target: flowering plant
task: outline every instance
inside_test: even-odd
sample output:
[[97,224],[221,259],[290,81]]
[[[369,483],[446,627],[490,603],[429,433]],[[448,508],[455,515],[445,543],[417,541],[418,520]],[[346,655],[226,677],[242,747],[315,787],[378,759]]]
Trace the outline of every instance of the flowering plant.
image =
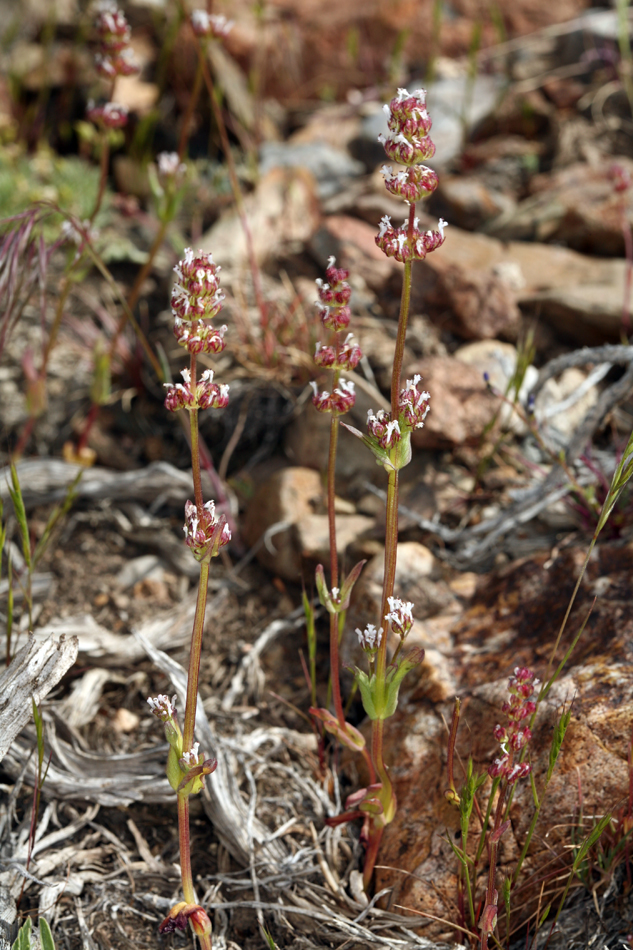
[[[332,384],[328,390],[320,390],[314,382],[313,404],[318,411],[332,413],[328,467],[328,501],[331,589],[326,586],[323,566],[317,568],[317,586],[321,602],[330,614],[330,658],[333,700],[336,716],[323,709],[310,710],[342,743],[363,753],[369,776],[368,786],[348,798],[345,812],[327,823],[336,824],[359,817],[363,819],[362,838],[366,846],[364,884],[369,888],[384,827],[393,820],[398,805],[383,754],[384,721],[395,713],[402,679],[423,659],[424,651],[417,648],[404,655],[401,648],[412,626],[414,605],[394,597],[398,533],[398,473],[411,459],[411,433],[422,426],[430,407],[430,394],[418,388],[422,378],[418,374],[401,385],[402,368],[407,327],[413,263],[444,244],[446,223],[441,219],[437,231],[420,231],[414,203],[432,193],[438,184],[436,172],[419,163],[433,156],[436,149],[428,134],[432,124],[425,106],[424,89],[411,94],[401,88],[386,108],[390,135],[380,138],[388,157],[406,167],[395,173],[386,165],[383,169],[387,190],[408,204],[408,215],[402,228],[394,229],[389,218],[382,219],[376,241],[385,254],[404,264],[403,285],[391,389],[391,409],[368,413],[366,434],[342,422],[346,429],[363,441],[388,475],[384,581],[380,613],[376,623],[355,631],[370,668],[366,671],[356,668],[354,673],[366,713],[372,722],[371,752],[360,734],[345,719],[339,684],[339,639],[343,629],[349,596],[364,563],[357,564],[344,583],[340,596],[334,509],[334,486],[339,417],[355,405],[354,382],[345,376],[360,363],[362,353],[349,334],[342,340],[339,335],[348,329],[351,320],[349,273],[330,258],[326,272],[326,281],[318,280],[318,308],[324,326],[333,339],[316,345],[315,364],[332,372]],[[388,658],[388,633],[400,639],[392,656]]]
[[205,950],[211,949],[211,923],[205,911],[196,903],[191,866],[189,827],[189,797],[203,790],[205,776],[213,772],[217,764],[214,759],[206,759],[194,737],[197,694],[210,562],[232,538],[226,515],[217,513],[214,501],[204,502],[201,481],[198,428],[198,412],[206,408],[224,408],[229,402],[229,386],[213,383],[213,371],[206,369],[197,380],[197,355],[202,352],[209,354],[221,352],[226,325],[219,334],[209,323],[220,311],[223,299],[219,284],[219,269],[210,255],[187,248],[183,259],[174,269],[176,277],[171,296],[175,335],[178,342],[189,354],[189,367],[182,370],[183,383],[167,384],[166,408],[171,411],[186,410],[189,414],[192,470],[195,501],[186,501],[184,531],[186,544],[200,565],[198,596],[191,643],[184,725],[180,728],[175,703],[163,695],[148,700],[151,710],[164,725],[165,735],[170,747],[167,764],[167,777],[177,796],[181,871],[184,900],[174,906],[159,928],[163,934],[190,926]]

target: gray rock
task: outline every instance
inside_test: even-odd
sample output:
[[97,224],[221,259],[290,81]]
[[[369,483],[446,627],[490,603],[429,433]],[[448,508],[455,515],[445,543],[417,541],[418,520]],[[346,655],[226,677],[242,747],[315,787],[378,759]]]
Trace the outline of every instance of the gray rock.
[[325,199],[345,190],[351,179],[365,173],[363,164],[350,156],[347,152],[336,148],[324,142],[299,143],[270,141],[263,143],[260,149],[260,171],[263,176],[275,167],[288,168],[304,168],[311,172],[316,180],[319,198]]
[[[468,133],[495,110],[505,83],[498,75],[478,75],[471,87],[466,76],[443,78],[429,87],[427,97],[428,109],[433,121],[431,137],[436,146],[436,156],[428,163],[434,167],[446,165],[461,152],[463,133],[462,116]],[[376,142],[376,151],[366,148],[365,161],[371,168],[385,159],[384,151],[377,141],[378,134],[388,135],[386,113],[381,109],[365,118],[362,125],[362,139],[369,144]],[[417,88],[420,84],[413,81],[408,85],[410,89]],[[375,161],[368,161],[375,156]]]

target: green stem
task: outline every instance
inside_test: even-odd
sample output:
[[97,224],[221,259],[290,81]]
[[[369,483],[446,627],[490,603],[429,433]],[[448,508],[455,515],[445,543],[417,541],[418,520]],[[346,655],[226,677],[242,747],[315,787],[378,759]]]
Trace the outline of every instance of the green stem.
[[[331,419],[328,466],[327,502],[328,512],[330,559],[331,587],[338,587],[338,561],[336,535],[335,508],[335,476],[339,423],[338,415],[333,413]],[[333,388],[338,384],[335,380]]]
[[189,807],[188,796],[184,794],[178,794],[177,798],[178,804],[178,817],[181,872],[183,895],[186,902],[191,904],[195,903],[195,894],[191,866],[190,843],[189,814]]
[[189,751],[193,745],[194,737],[200,663],[207,596],[207,591],[210,566],[208,560],[200,563],[200,577],[191,643],[187,688],[187,694],[183,735],[183,751]]
[[[384,626],[385,630],[376,657],[376,672],[377,688],[385,688],[387,660],[387,632],[384,618],[388,612],[388,598],[394,594],[397,560],[399,472],[394,469],[389,469],[386,514],[384,572],[381,611],[378,626]],[[392,376],[391,395],[391,419],[397,421],[399,413],[399,398],[411,293],[412,273],[412,262],[408,261],[404,266],[403,284]],[[383,749],[384,720],[377,719],[372,722],[372,757],[378,778],[382,785],[380,796],[384,811],[382,818],[385,825],[393,820],[397,805],[393,787],[384,762]],[[382,834],[382,827],[376,829],[366,853],[364,873],[364,879],[366,888],[372,875]],[[410,242],[413,238],[415,209],[412,204],[409,210],[408,231]]]
[[89,221],[92,226],[100,209],[106,189],[108,172],[109,157],[110,153],[107,132],[103,130],[102,135],[102,144],[100,162],[100,176],[98,190],[94,206]]
[[338,615],[333,613],[330,616],[330,655],[331,673],[332,695],[337,719],[341,728],[345,729],[345,715],[343,706],[340,686],[339,667]]

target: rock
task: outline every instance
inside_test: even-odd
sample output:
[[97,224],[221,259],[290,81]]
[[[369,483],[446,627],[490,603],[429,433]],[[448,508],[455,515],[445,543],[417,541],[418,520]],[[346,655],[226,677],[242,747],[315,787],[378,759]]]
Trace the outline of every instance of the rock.
[[[330,560],[329,549],[329,520],[327,514],[311,514],[303,516],[296,526],[298,545],[303,559],[329,567]],[[362,545],[362,537],[372,531],[375,523],[374,519],[360,514],[336,514],[337,546],[342,554],[353,545],[356,553]]]
[[536,419],[539,425],[554,431],[558,444],[564,444],[568,442],[591,408],[597,404],[599,392],[596,385],[591,386],[575,402],[569,398],[582,387],[589,374],[580,369],[573,367],[567,369],[556,379],[548,380],[538,395],[534,407]]
[[115,579],[115,585],[118,589],[123,591],[131,588],[139,582],[149,579],[163,582],[165,573],[164,566],[160,559],[156,555],[148,554],[128,560],[118,573]]
[[[412,312],[425,312],[461,336],[484,338],[494,336],[493,329],[508,335],[516,333],[518,322],[517,304],[528,314],[538,314],[539,320],[581,344],[595,345],[620,338],[626,267],[625,260],[589,257],[569,249],[542,244],[514,241],[506,244],[482,234],[473,234],[454,227],[447,232],[446,243],[413,269]],[[488,303],[483,298],[487,283],[497,297]],[[507,313],[502,306],[504,299],[510,302],[511,310]],[[425,219],[425,226],[433,226],[432,219]]]
[[475,444],[498,408],[499,400],[489,391],[480,369],[449,356],[428,357],[406,368],[405,378],[410,378],[415,374],[421,374],[424,388],[431,393],[431,408],[422,429],[414,430],[411,440],[414,446],[420,448],[436,448],[467,444]]
[[[244,203],[252,235],[256,259],[261,264],[279,254],[294,242],[307,242],[318,226],[319,215],[314,178],[303,169],[286,169],[274,168],[261,179],[255,191],[246,197]],[[246,240],[237,212],[230,209],[202,237],[199,245],[203,251],[212,252],[215,261],[228,270],[243,268],[248,262]]]
[[[407,640],[407,644],[422,645],[423,634],[418,631],[419,622],[451,609],[460,610],[459,606],[448,585],[441,577],[439,566],[431,551],[418,542],[399,542],[395,586],[395,595],[406,601],[413,601],[415,622]],[[380,549],[365,567],[354,589],[349,609],[346,628],[348,632],[343,644],[343,663],[360,662],[362,655],[357,647],[356,638],[349,633],[357,627],[362,629],[369,623],[376,623],[380,614],[384,565],[384,548]],[[430,665],[425,675],[431,675]]]
[[325,199],[347,189],[352,179],[363,173],[364,165],[352,158],[348,153],[325,142],[314,141],[310,142],[264,142],[260,149],[260,173],[264,175],[274,168],[303,168],[310,172],[316,180],[319,199]]
[[441,175],[438,189],[432,197],[432,201],[429,205],[429,210],[466,230],[476,230],[502,216],[509,219],[516,209],[516,202],[510,195],[487,186],[482,179],[476,176],[454,175]]
[[[562,677],[538,712],[530,754],[537,789],[540,794],[548,764],[552,732],[562,705],[574,698],[572,718],[536,829],[522,879],[521,899],[513,902],[513,926],[519,926],[537,907],[543,874],[551,867],[554,854],[567,866],[574,825],[569,819],[578,811],[578,789],[582,789],[584,815],[599,817],[626,799],[629,781],[627,757],[633,719],[633,606],[627,595],[633,563],[633,547],[616,544],[596,548],[558,655],[562,653],[586,615],[595,593],[600,593],[579,645]],[[500,749],[492,730],[503,718],[501,705],[507,695],[507,677],[517,664],[526,665],[542,677],[585,552],[576,548],[550,562],[548,554],[515,564],[480,584],[471,608],[453,624],[450,634],[449,672],[457,681],[462,702],[462,719],[457,746],[462,762],[472,755],[476,772],[484,772]],[[395,887],[392,902],[450,919],[457,893],[457,862],[446,838],[458,829],[458,812],[446,803],[446,729],[444,721],[451,716],[451,703],[437,705],[416,696],[417,685],[404,682],[398,712],[386,722],[384,740],[399,805],[394,822],[387,827],[379,855],[376,888]],[[511,827],[502,839],[497,885],[513,870],[534,812],[529,782],[518,783],[511,813]],[[487,875],[486,859],[482,860],[475,901],[481,899]],[[424,935],[439,937],[443,926],[432,924]],[[458,768],[458,790],[463,780]]]
[[[453,354],[454,358],[477,369],[482,375],[486,374],[490,385],[502,394],[506,393],[507,387],[515,373],[517,362],[517,350],[512,344],[494,340],[481,340],[461,347]],[[518,414],[505,405],[500,407],[500,419],[504,428],[509,428],[518,433],[526,432],[526,426]],[[530,364],[527,368],[519,394],[519,402],[525,406],[529,392],[535,384],[538,377],[538,370]],[[509,397],[513,398],[512,392]]]
[[[465,136],[480,122],[495,110],[504,82],[499,75],[478,73],[473,84],[466,75],[445,77],[428,86],[427,103],[433,126],[430,134],[436,147],[435,157],[428,163],[433,167],[445,166],[460,154]],[[350,145],[351,152],[364,160],[369,170],[385,160],[384,151],[377,140],[379,134],[388,135],[387,118],[378,103],[376,111],[363,120],[360,139]],[[413,80],[408,84],[411,90],[427,84]]]
[[307,122],[299,129],[291,135],[288,141],[293,144],[301,144],[324,143],[337,150],[346,149],[351,141],[358,136],[361,122],[358,110],[350,102],[340,103],[324,104],[309,116]]
[[250,546],[256,545],[269,529],[276,525],[284,525],[261,545],[257,553],[257,558],[264,566],[285,578],[296,581],[301,574],[301,551],[297,539],[295,526],[303,518],[312,514],[322,504],[323,488],[320,475],[317,471],[303,467],[289,467],[274,473],[256,492],[249,504],[242,526],[243,537]]
[[[286,429],[284,446],[287,455],[294,465],[325,471],[328,457],[330,432],[330,416],[316,411],[309,399]],[[337,479],[345,484],[347,493],[357,493],[368,479],[373,482],[382,481],[384,470],[377,464],[373,455],[357,438],[342,428],[339,435],[337,457]],[[368,409],[388,408],[387,400],[371,386],[365,384],[357,372],[349,376],[356,381],[356,403],[353,409],[343,417],[343,421],[360,430],[365,431]]]
[[329,215],[311,241],[310,249],[319,262],[323,266],[331,254],[335,255],[340,265],[349,269],[351,274],[361,276],[372,291],[379,293],[383,291],[388,280],[395,273],[400,274],[403,266],[392,259],[387,258],[375,242],[377,227],[347,215]]
[[[582,252],[624,257],[625,251],[622,230],[622,202],[624,203],[626,219],[633,226],[633,196],[630,191],[617,196],[608,173],[611,162],[603,162],[598,168],[581,162],[545,175],[537,175],[531,182],[531,195],[514,208],[509,209],[487,226],[487,233],[504,240],[538,241],[562,244]],[[633,160],[619,155],[616,162],[633,175]]]
[[[261,485],[249,504],[242,527],[243,538],[251,546],[257,545],[270,529],[280,526],[280,530],[274,530],[258,549],[257,558],[267,568],[285,579],[296,582],[300,579],[303,566],[313,571],[316,561],[329,565],[329,537],[322,478],[318,471],[309,468],[294,466],[277,471]],[[337,543],[340,556],[344,555],[347,548],[358,544],[363,534],[367,533],[374,527],[374,519],[356,514],[352,506],[338,498],[336,506]]]

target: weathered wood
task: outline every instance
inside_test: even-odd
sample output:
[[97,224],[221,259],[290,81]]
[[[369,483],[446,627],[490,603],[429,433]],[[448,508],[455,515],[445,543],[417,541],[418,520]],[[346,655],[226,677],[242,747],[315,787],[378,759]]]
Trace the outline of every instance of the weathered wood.
[[11,939],[13,926],[17,915],[16,905],[10,891],[6,886],[0,885],[0,950],[10,950],[12,943]]
[[78,657],[78,641],[76,637],[62,637],[57,640],[51,637],[42,642],[32,637],[16,655],[9,666],[0,678],[0,762],[4,757],[13,741],[32,716],[32,700],[39,704],[58,683]]

